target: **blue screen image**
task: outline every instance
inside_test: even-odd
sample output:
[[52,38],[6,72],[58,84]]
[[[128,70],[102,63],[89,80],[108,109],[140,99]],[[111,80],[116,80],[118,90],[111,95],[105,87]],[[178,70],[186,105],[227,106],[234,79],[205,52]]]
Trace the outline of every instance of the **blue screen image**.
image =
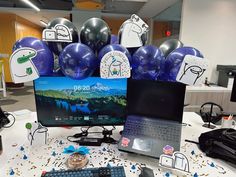
[[38,119],[43,125],[50,126],[64,126],[69,125],[73,126],[80,125],[119,125],[124,123],[126,111],[126,101],[127,79],[103,79],[99,77],[91,77],[81,80],[74,80],[67,77],[41,77],[34,81],[35,96]]

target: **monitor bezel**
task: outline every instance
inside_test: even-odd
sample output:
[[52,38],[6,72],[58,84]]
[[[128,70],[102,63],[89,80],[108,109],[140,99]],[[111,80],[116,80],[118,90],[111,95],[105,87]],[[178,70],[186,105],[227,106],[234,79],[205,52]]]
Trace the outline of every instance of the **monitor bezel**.
[[[38,123],[39,122],[44,126],[49,127],[85,127],[102,126],[122,126],[124,125],[127,118],[127,89],[128,80],[126,78],[122,78],[122,79],[126,79],[126,99],[125,114],[125,118],[124,116],[122,124],[121,122],[114,124],[90,124],[86,125],[82,124],[72,124],[74,125],[68,124],[60,124],[54,125],[56,124],[46,124],[40,121],[39,121],[38,116],[39,118],[38,112],[36,99],[35,84],[35,79],[33,82],[34,93],[35,101],[36,111]],[[40,76],[40,78],[44,78],[48,77],[52,78],[53,77],[59,77],[64,78],[68,76]],[[89,76],[91,77],[87,77],[90,78],[101,78],[97,76]],[[117,118],[116,116],[115,118]]]

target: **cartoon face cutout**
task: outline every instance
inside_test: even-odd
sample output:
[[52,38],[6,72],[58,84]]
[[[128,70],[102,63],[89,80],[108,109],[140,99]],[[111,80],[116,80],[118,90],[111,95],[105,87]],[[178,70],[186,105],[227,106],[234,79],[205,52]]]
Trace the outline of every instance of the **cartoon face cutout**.
[[204,77],[203,77],[208,67],[208,61],[209,60],[205,59],[190,55],[186,55],[183,61],[177,76],[176,79],[177,81],[190,85],[198,85],[203,82],[202,81]]
[[140,18],[137,15],[133,14],[130,19],[127,20],[123,23],[121,27],[124,30],[122,30],[120,42],[121,44],[122,45],[128,48],[139,47],[143,45],[141,38],[141,36],[149,30],[149,28],[147,24]]
[[111,51],[104,55],[100,63],[100,76],[103,78],[109,79],[110,78],[129,78],[130,76],[130,66],[129,61],[125,54],[119,51]]
[[43,40],[43,41],[47,41],[62,42],[72,42],[72,36],[71,32],[68,27],[62,24],[58,24],[53,27],[54,28],[48,29],[44,29],[43,32],[42,36]]
[[132,23],[138,25],[141,30],[141,32],[142,34],[148,31],[149,31],[149,27],[141,18],[134,14],[131,16],[131,19]]
[[37,69],[33,63],[32,60],[36,55],[37,57],[37,51],[31,48],[21,48],[17,50],[11,55],[10,61],[10,65],[11,75],[14,83],[21,83],[31,81],[38,78],[39,76],[39,74]]

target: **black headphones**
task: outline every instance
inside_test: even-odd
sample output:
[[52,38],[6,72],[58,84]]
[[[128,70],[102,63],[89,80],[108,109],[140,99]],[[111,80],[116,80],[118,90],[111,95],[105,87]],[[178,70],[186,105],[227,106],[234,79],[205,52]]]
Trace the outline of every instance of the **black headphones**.
[[[209,121],[213,123],[215,123],[219,121],[222,117],[223,113],[223,108],[219,105],[215,103],[211,102],[207,102],[203,104],[200,109],[200,114],[204,122],[209,122]],[[214,112],[215,108],[214,110],[215,106],[220,112],[218,113]],[[206,111],[203,110],[207,107],[208,110],[210,109],[210,111]]]

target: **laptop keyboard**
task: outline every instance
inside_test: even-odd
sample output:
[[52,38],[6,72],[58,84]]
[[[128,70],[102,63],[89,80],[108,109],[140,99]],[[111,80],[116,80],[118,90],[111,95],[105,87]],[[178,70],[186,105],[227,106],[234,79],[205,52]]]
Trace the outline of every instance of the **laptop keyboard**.
[[177,123],[169,123],[164,121],[158,120],[153,120],[147,119],[143,120],[143,118],[134,119],[130,118],[127,118],[125,125],[125,128],[123,133],[126,135],[141,136],[147,136],[155,138],[160,140],[167,141],[171,141],[178,142],[180,138],[181,132],[181,125]]

